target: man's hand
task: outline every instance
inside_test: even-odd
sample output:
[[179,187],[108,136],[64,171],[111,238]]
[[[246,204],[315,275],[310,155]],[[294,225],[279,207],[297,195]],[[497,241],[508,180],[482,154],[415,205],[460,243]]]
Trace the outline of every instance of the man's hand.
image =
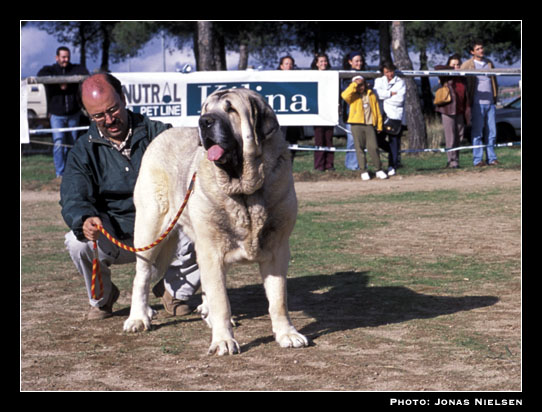
[[97,225],[102,226],[102,222],[100,218],[96,217],[90,217],[85,220],[85,221],[83,225],[83,232],[85,237],[89,240],[94,241],[98,239],[100,232]]

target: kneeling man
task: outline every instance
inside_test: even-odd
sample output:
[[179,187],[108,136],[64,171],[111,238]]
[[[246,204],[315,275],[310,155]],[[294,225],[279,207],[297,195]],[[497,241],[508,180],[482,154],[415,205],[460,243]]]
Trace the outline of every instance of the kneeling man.
[[[113,244],[96,227],[101,224],[113,237],[133,247],[135,212],[133,192],[144,152],[152,140],[171,125],[152,120],[128,110],[120,81],[110,74],[100,73],[87,78],[81,85],[80,92],[84,109],[91,121],[89,131],[79,138],[70,152],[61,185],[61,198],[62,216],[71,230],[65,237],[65,244],[75,265],[84,278],[91,308],[88,314],[89,321],[111,317],[113,305],[119,297],[119,290],[111,281],[110,265],[135,262],[136,255]],[[193,244],[187,236],[178,230],[178,242],[175,257],[164,277],[153,290],[157,296],[161,296],[166,311],[172,315],[183,315],[192,312],[187,302],[200,286],[200,275]],[[93,250],[93,240],[97,240],[99,261],[103,286],[103,296],[95,296],[91,293]]]

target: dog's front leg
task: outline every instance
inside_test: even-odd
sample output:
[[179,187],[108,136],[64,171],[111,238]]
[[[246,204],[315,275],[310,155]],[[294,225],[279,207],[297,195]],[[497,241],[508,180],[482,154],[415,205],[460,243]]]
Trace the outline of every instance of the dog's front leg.
[[227,293],[225,276],[227,270],[223,262],[220,262],[217,256],[212,253],[198,253],[198,259],[201,276],[202,288],[204,291],[208,310],[207,323],[212,327],[212,341],[208,351],[209,354],[216,354],[220,356],[227,354],[233,354],[240,353],[240,347],[238,343],[234,338],[231,320],[231,309]]
[[269,312],[272,323],[272,329],[276,340],[280,346],[285,348],[290,347],[298,348],[308,346],[308,341],[306,337],[298,332],[291,322],[288,312],[287,303],[287,295],[286,276],[289,258],[289,247],[287,242],[280,250],[276,251],[274,258],[269,261],[260,263],[260,271],[269,305]]
[[129,318],[125,321],[123,329],[126,332],[137,332],[145,330],[150,330],[151,326],[151,321],[155,313],[149,305],[149,291],[153,268],[151,263],[147,260],[139,257],[136,264],[136,275],[134,279],[132,293],[132,300]]

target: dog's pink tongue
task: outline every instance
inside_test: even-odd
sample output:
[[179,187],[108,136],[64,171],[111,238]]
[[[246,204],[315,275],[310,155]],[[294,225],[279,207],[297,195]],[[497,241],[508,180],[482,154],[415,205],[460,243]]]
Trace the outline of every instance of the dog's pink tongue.
[[211,161],[215,161],[220,159],[224,153],[224,149],[218,145],[214,145],[208,149],[208,159]]

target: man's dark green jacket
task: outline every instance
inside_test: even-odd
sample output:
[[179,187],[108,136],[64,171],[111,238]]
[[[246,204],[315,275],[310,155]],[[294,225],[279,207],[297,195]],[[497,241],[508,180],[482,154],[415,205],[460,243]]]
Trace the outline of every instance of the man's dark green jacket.
[[95,123],[91,121],[91,125],[87,133],[78,138],[68,156],[66,168],[61,183],[61,199],[62,215],[65,221],[80,241],[85,239],[82,228],[84,222],[87,218],[104,214],[108,215],[115,231],[114,236],[120,239],[125,239],[133,236],[135,217],[135,207],[133,201],[133,193],[144,152],[152,140],[163,131],[168,129],[171,125],[151,120],[141,115],[128,111],[132,124],[131,152],[129,160],[116,149],[112,145],[108,140],[101,137]]

